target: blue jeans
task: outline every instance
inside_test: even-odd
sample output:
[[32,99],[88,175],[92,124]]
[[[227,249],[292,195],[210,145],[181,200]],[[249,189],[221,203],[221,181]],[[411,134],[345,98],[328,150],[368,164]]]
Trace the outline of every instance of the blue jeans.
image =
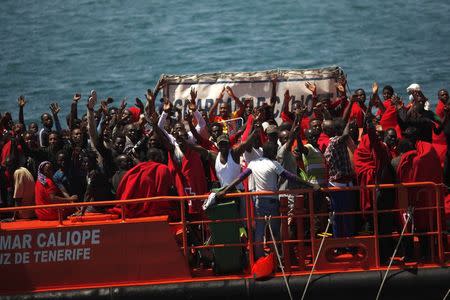
[[[340,212],[348,212],[355,211],[356,207],[356,199],[354,191],[344,191],[340,192],[330,192],[331,204],[331,210],[337,213]],[[339,238],[342,237],[348,237],[354,235],[355,231],[355,215],[335,215],[334,222],[332,226],[333,232],[333,237]],[[330,186],[335,186],[337,185],[330,184]],[[346,186],[342,184],[341,184],[338,186]],[[351,186],[353,185],[346,185]]]
[[[255,217],[276,216],[280,216],[279,207],[280,206],[278,198],[263,196],[257,196],[255,203]],[[256,224],[254,236],[254,242],[263,242],[266,231],[266,221],[263,219],[259,220],[256,220]],[[280,235],[281,219],[271,219],[270,222],[275,239],[278,241],[280,240]],[[263,245],[255,245],[255,260],[265,255],[264,254]],[[271,237],[268,239],[267,240],[271,239]]]

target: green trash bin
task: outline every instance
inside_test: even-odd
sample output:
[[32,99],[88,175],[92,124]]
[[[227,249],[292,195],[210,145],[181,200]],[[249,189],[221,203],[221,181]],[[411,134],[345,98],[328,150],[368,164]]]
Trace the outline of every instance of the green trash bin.
[[[214,258],[214,270],[216,274],[240,273],[243,269],[243,247],[225,247],[223,248],[213,248]],[[242,223],[238,221],[234,222],[210,223],[211,239],[211,244],[236,244],[240,243],[240,228]],[[240,219],[239,208],[235,199],[209,207],[206,211],[207,215],[210,220]]]

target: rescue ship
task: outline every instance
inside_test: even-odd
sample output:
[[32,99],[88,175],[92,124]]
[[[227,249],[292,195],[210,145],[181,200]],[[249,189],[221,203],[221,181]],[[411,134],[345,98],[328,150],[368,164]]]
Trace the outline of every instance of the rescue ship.
[[[375,202],[372,211],[365,211],[373,220],[373,231],[346,238],[336,238],[326,233],[320,235],[313,230],[315,217],[328,219],[327,226],[333,223],[333,216],[326,213],[314,213],[313,192],[309,190],[281,191],[277,194],[288,194],[296,198],[294,212],[288,216],[286,197],[280,197],[282,230],[280,239],[265,257],[255,262],[253,250],[254,244],[252,230],[247,230],[245,236],[241,227],[251,228],[255,218],[250,196],[274,194],[269,192],[229,194],[224,202],[212,206],[205,211],[205,218],[189,222],[185,208],[186,201],[204,201],[209,195],[174,197],[163,197],[90,203],[48,205],[44,207],[58,209],[59,221],[18,220],[0,223],[0,298],[7,299],[203,299],[356,299],[446,299],[450,286],[450,259],[449,236],[445,228],[443,186],[430,182],[419,183],[375,185],[364,186],[364,191],[375,193],[380,188],[396,189],[398,199],[409,199],[408,190],[412,189],[418,202],[422,191],[434,193],[434,202],[413,212],[407,210],[407,203],[392,210],[378,210]],[[167,215],[133,219],[111,214],[92,214],[70,217],[66,220],[62,218],[64,209],[90,205],[118,205],[123,209],[128,204],[169,200],[178,201],[182,218],[177,222],[169,222]],[[378,232],[379,216],[385,213],[409,215],[403,227],[388,234]],[[430,232],[415,232],[408,229],[418,210],[428,215]],[[387,238],[391,238],[396,246],[388,262],[380,260],[379,242]],[[401,259],[400,239],[411,238],[416,256],[407,261]],[[429,236],[429,257],[421,259],[417,241],[422,236]],[[193,226],[202,226],[204,234],[202,243],[193,243],[188,229]],[[247,218],[241,220],[234,199],[245,196],[247,203]],[[34,210],[34,206],[0,209],[1,214],[22,210]],[[296,236],[291,236],[288,231],[288,222],[296,224]],[[338,214],[362,215],[362,212],[342,212]],[[349,253],[340,253],[338,249],[354,249]],[[323,192],[332,193],[340,189],[330,188]],[[345,189],[362,190],[360,186]],[[266,240],[266,247],[274,242]]]

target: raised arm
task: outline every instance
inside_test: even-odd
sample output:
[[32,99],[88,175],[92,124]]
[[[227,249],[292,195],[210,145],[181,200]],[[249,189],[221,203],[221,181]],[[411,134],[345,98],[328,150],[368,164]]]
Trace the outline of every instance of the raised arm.
[[90,141],[93,147],[98,150],[100,144],[95,122],[94,111],[95,105],[97,101],[97,95],[94,89],[91,93],[90,97],[88,98],[87,107],[88,130],[89,138],[90,136]]
[[347,123],[349,123],[348,122],[352,108],[352,107],[357,101],[357,97],[354,93],[351,97],[350,102],[345,108],[343,116],[344,121]]
[[197,132],[204,130],[204,129],[206,126],[206,122],[200,113],[198,112],[196,102],[197,94],[197,90],[196,92],[195,88],[191,88],[190,95],[191,98],[188,105],[189,110],[191,111],[193,115],[197,122],[197,127],[196,125]]
[[23,110],[26,103],[25,97],[21,95],[18,99],[19,113],[19,123],[23,124],[24,128],[25,126],[24,116],[24,112]]
[[69,119],[69,123],[68,125],[70,130],[74,129],[73,128],[73,124],[74,120],[78,118],[77,115],[77,108],[78,102],[81,98],[81,94],[77,93],[73,96],[73,97],[71,105],[71,109]]
[[277,82],[277,76],[273,77],[271,81],[272,81],[272,89],[271,93],[270,102],[269,104],[272,108],[274,110],[276,104],[277,96],[276,98]]
[[170,140],[167,132],[163,129],[162,129],[158,126],[159,118],[156,112],[154,112],[150,118],[150,124],[151,124],[154,131],[158,134],[161,139],[161,143],[169,152],[173,153],[175,148],[175,146],[171,140]]
[[192,114],[187,114],[185,118],[185,119],[188,123],[190,130],[190,131],[197,142],[198,144],[203,139],[195,127],[192,121]]
[[[291,98],[290,94],[288,89],[287,89],[284,94],[284,96],[282,106],[282,112],[286,115],[284,116],[289,117],[290,113],[289,109],[289,105]],[[293,121],[292,119],[291,121]]]
[[374,82],[372,86],[372,96],[369,103],[370,105],[370,103],[377,107],[379,109],[380,109],[382,115],[386,110],[386,108],[381,100],[378,95],[379,86],[378,86],[377,82]]
[[254,140],[259,136],[261,129],[260,125],[259,123],[255,123],[253,131],[251,133],[246,140],[241,143],[237,146],[232,149],[232,154],[235,161],[237,162],[239,161],[239,157],[246,151],[251,149]]
[[226,91],[229,96],[235,101],[235,103],[238,108],[236,114],[237,117],[243,116],[242,115],[244,111],[245,106],[244,105],[240,100],[234,93],[231,87],[226,87]]
[[56,131],[59,133],[61,133],[62,130],[60,121],[58,115],[59,111],[60,113],[60,108],[58,104],[59,103],[52,103],[49,108],[50,108],[55,124]]
[[210,122],[213,122],[216,115],[217,109],[219,102],[223,100],[224,92],[225,92],[225,88],[224,86],[218,97],[215,101],[213,105],[210,109],[208,114],[209,116]]

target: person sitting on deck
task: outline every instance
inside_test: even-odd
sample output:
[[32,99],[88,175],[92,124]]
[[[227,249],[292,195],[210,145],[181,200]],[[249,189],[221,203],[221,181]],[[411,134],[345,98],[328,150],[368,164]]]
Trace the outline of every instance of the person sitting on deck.
[[[53,175],[52,164],[48,161],[44,161],[39,165],[38,170],[38,178],[36,182],[35,189],[35,199],[36,205],[41,205],[74,202],[78,200],[78,196],[74,195],[65,198],[59,189],[53,181]],[[39,220],[58,220],[58,209],[52,208],[47,208],[45,209],[36,209],[35,212]],[[71,214],[75,210],[71,209],[60,209],[62,218]]]

